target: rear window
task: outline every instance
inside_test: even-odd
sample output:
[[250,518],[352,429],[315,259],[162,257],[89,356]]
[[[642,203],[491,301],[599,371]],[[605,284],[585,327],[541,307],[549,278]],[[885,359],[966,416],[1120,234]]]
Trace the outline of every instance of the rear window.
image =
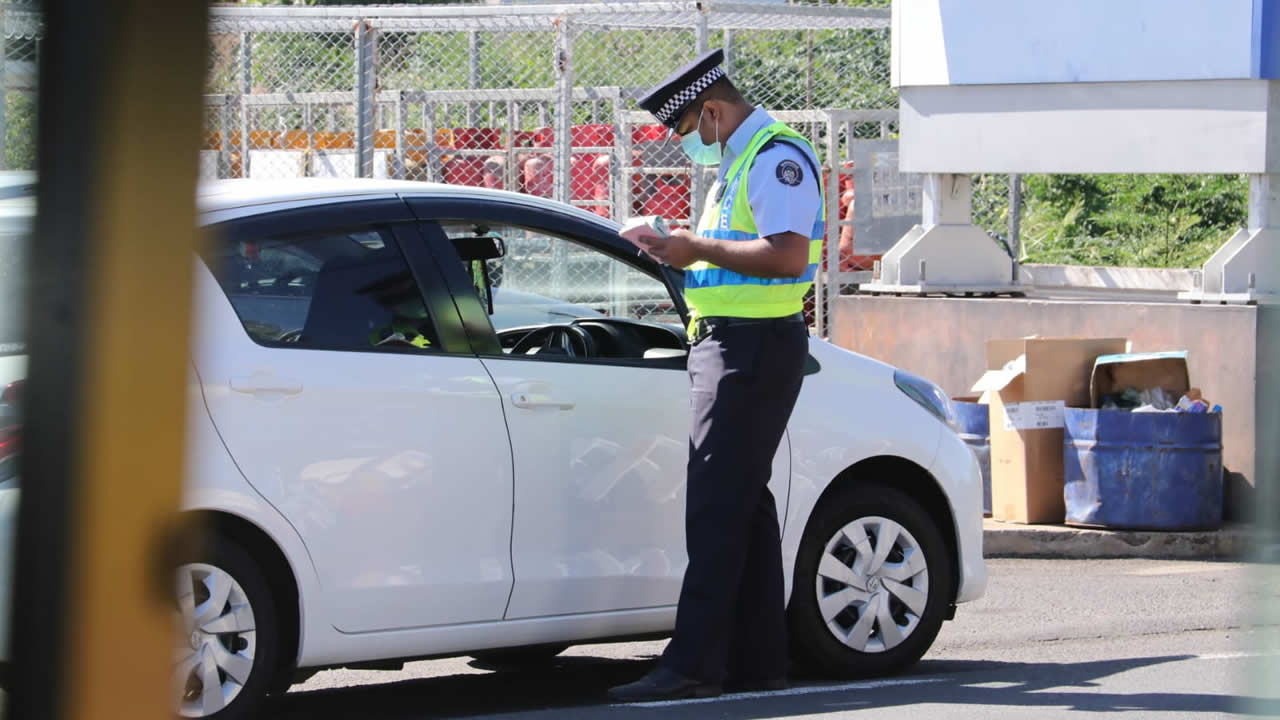
[[232,240],[222,245],[211,262],[216,276],[248,334],[259,344],[303,349],[416,352],[438,350],[438,342],[423,299],[409,267],[389,235],[373,230],[243,241]]

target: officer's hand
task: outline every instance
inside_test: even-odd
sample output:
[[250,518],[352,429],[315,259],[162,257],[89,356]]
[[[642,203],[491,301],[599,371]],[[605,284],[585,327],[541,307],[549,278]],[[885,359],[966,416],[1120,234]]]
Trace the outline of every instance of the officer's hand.
[[644,241],[643,245],[647,253],[659,261],[677,268],[683,268],[699,260],[698,249],[698,238],[695,233],[685,229],[676,229],[669,236],[664,238]]

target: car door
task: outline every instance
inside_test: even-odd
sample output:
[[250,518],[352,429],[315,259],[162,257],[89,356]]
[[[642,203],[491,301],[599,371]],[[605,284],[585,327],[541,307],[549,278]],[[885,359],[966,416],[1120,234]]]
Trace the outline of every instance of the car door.
[[[510,619],[670,606],[676,604],[686,564],[684,517],[689,421],[689,385],[683,349],[682,303],[656,265],[638,258],[635,249],[599,223],[549,210],[495,202],[410,200],[418,214],[439,220],[427,227],[443,258],[461,233],[485,232],[503,238],[506,256],[489,264],[495,313],[490,319],[479,287],[460,262],[443,263],[482,361],[497,385],[506,412],[515,466],[515,502],[512,550],[515,585],[506,617]],[[511,325],[551,325],[577,322],[602,333],[597,357],[565,356],[554,342],[533,352],[510,345],[526,331]],[[649,342],[668,346],[644,353],[632,346],[627,353],[603,350],[610,320],[644,322]],[[785,442],[776,460],[773,487],[784,511],[789,463]]]
[[509,552],[513,482],[509,443],[497,390],[463,334],[455,307],[432,262],[411,267],[402,250],[424,241],[402,200],[390,199],[295,209],[222,225],[198,275],[209,301],[202,312],[196,360],[212,420],[246,479],[297,528],[317,568],[333,626],[344,632],[367,632],[502,619],[513,582]]

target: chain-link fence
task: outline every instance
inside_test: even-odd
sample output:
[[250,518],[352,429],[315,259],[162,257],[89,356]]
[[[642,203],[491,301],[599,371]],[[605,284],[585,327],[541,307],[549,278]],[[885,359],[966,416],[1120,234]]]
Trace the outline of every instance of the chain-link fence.
[[[725,49],[727,71],[745,95],[813,140],[828,181],[828,245],[809,316],[823,330],[825,296],[854,290],[877,258],[920,216],[920,179],[896,172],[897,94],[890,85],[889,11],[883,7],[818,4],[763,5],[661,0],[607,4],[294,7],[290,6],[216,7],[212,10],[201,168],[202,178],[364,177],[397,178],[503,189],[559,200],[617,221],[633,215],[661,215],[679,227],[696,218],[716,170],[696,171],[669,133],[636,107],[636,98],[681,63],[714,46]],[[20,0],[0,1],[4,30],[4,168],[34,167],[34,80],[39,41],[38,17]],[[974,221],[1008,245],[1011,237],[1007,176],[975,176]]]
[[[835,128],[825,108],[889,111],[885,121],[859,124],[853,132],[884,139],[896,132],[897,95],[890,86],[888,9],[827,5],[742,5],[711,1],[562,5],[452,5],[445,7],[217,8],[213,11],[203,172],[207,178],[388,177],[496,188],[556,199],[618,221],[636,214],[661,215],[679,227],[696,218],[715,171],[696,172],[669,133],[636,107],[635,99],[679,64],[712,47],[725,48],[728,74],[749,99],[780,116],[810,113],[787,119],[815,142],[824,165],[832,148],[826,137]],[[848,231],[839,251],[852,259],[859,251]]]
[[36,98],[41,31],[41,20],[38,3],[33,0],[10,0],[0,5],[0,24],[3,28],[0,75],[3,79],[4,96],[0,111],[0,170],[32,170],[35,164]]

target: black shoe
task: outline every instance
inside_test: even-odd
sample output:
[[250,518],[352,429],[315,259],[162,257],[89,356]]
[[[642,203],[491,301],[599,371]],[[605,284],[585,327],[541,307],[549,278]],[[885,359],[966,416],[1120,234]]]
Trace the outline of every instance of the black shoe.
[[788,690],[789,684],[785,676],[765,679],[735,678],[726,680],[724,684],[724,691],[728,693],[771,691]]
[[610,689],[608,695],[610,699],[623,702],[638,702],[716,697],[722,694],[721,686],[686,678],[664,667],[660,666],[638,681]]

